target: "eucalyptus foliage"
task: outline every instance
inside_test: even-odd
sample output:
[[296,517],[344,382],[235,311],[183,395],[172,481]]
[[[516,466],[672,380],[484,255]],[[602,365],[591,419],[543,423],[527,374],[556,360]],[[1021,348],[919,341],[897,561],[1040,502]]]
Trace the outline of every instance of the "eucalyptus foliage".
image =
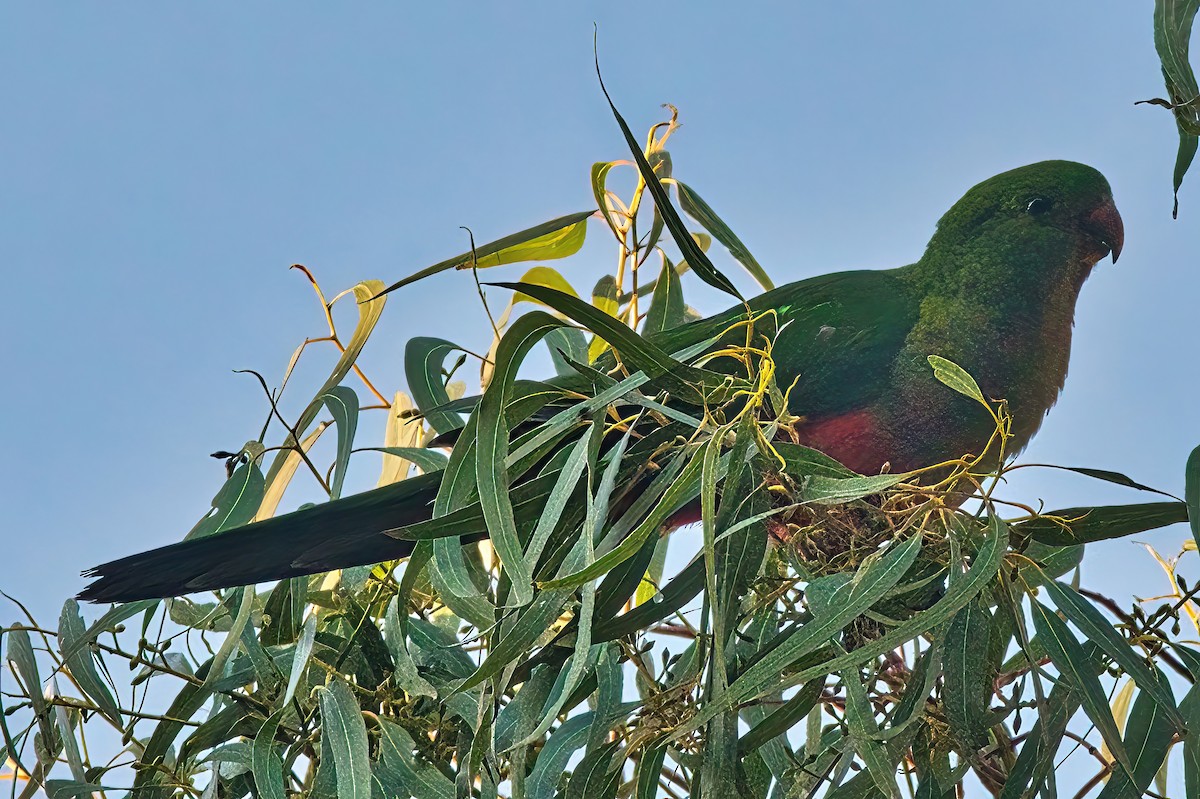
[[[26,617],[4,629],[3,739],[14,795],[88,796],[518,797],[951,797],[964,786],[1008,799],[1055,794],[1055,768],[1063,756],[1097,761],[1096,794],[1139,797],[1152,786],[1173,746],[1180,752],[1189,797],[1200,796],[1200,689],[1175,690],[1200,675],[1200,650],[1178,642],[1181,614],[1196,619],[1191,589],[1172,572],[1174,599],[1158,610],[1130,609],[1081,587],[1078,568],[1087,543],[1187,521],[1200,533],[1200,454],[1188,465],[1186,498],[1041,513],[999,499],[1000,473],[970,455],[911,473],[862,476],[790,439],[785,386],[775,383],[767,317],[744,323],[723,355],[739,366],[715,373],[702,350],[666,353],[644,336],[689,320],[683,277],[738,295],[706,251],[715,239],[764,288],[771,279],[700,193],[675,178],[665,143],[675,129],[675,113],[639,143],[617,114],[635,162],[601,162],[590,170],[596,209],[569,214],[441,262],[392,285],[367,280],[329,302],[312,280],[341,358],[297,418],[285,419],[267,392],[281,432],[225,454],[229,476],[191,536],[207,535],[275,514],[292,479],[307,473],[331,499],[341,494],[350,458],[384,458],[380,484],[440,471],[441,488],[425,538],[410,559],[193,598],[116,605],[89,625],[70,599],[55,630]],[[420,337],[410,340],[404,365],[408,391],[388,399],[355,365],[393,290],[431,273],[539,261],[512,289],[490,348]],[[590,226],[616,239],[618,268],[587,293],[541,262],[577,255]],[[516,379],[533,348],[546,345],[558,370],[590,377],[593,391],[565,399],[545,384]],[[945,385],[988,407],[1002,443],[1011,419],[957,364],[932,356],[929,367]],[[667,518],[698,500],[700,535],[679,540],[660,535]],[[359,324],[343,341],[328,309],[342,296],[358,301]],[[374,406],[388,413],[383,445],[363,445],[360,417]],[[482,399],[468,401],[457,378],[478,351]],[[1075,469],[1087,476],[1143,491],[1153,490],[1113,471]],[[314,462],[314,444],[331,426],[336,437],[332,462]],[[632,169],[633,192],[624,200],[607,183],[614,170]],[[491,540],[463,546],[454,535],[483,526]],[[652,377],[670,394],[643,392]]]

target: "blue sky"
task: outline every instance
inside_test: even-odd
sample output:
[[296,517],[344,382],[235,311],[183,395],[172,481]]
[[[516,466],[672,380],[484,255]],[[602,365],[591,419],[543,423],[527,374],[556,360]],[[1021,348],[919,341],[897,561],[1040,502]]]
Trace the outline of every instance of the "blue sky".
[[[946,1],[915,4],[660,3],[650,7],[572,3],[6,5],[0,13],[0,71],[5,77],[0,174],[0,250],[8,295],[3,321],[5,456],[0,462],[6,550],[0,585],[48,620],[82,583],[78,570],[111,557],[176,540],[203,514],[224,473],[206,454],[256,437],[266,409],[256,383],[232,369],[255,367],[276,381],[296,344],[323,329],[309,286],[288,265],[306,263],[331,294],[367,277],[390,282],[465,249],[464,224],[483,242],[590,204],[588,168],[626,153],[593,74],[593,21],[607,85],[635,131],[661,119],[661,102],[678,105],[684,126],[670,142],[676,172],[717,208],[779,283],[839,269],[899,266],[918,258],[937,218],[969,185],[1004,169],[1051,157],[1092,163],[1109,177],[1126,226],[1126,248],[1119,265],[1102,264],[1082,293],[1067,390],[1023,460],[1110,468],[1179,494],[1186,454],[1200,439],[1195,342],[1200,171],[1183,188],[1180,219],[1172,222],[1170,183],[1177,134],[1167,111],[1132,103],[1163,93],[1151,35],[1150,4],[1095,0],[972,4]],[[485,348],[489,336],[468,273],[448,273],[395,294],[363,362],[385,392],[402,387],[401,356],[405,339],[423,333]],[[1156,565],[1132,542],[1096,546],[1085,561],[1085,583],[1118,595],[1156,593],[1163,585]],[[1081,478],[1031,470],[1012,483],[1011,497],[1055,506],[1141,500],[1132,493]],[[587,254],[563,267],[584,289],[612,266],[596,227]],[[708,313],[726,305],[715,292],[693,282],[688,300]],[[1143,537],[1170,554],[1186,534],[1181,527]],[[355,486],[372,485],[378,465],[365,457],[351,476]],[[304,365],[313,381],[333,362],[327,351]],[[377,435],[382,420],[367,419],[362,435]]]

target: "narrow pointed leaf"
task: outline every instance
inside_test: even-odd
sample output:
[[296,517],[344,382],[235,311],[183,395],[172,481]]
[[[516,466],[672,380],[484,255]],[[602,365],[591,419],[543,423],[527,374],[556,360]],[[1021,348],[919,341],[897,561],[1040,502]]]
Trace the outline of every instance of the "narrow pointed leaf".
[[[1175,736],[1176,728],[1167,709],[1174,710],[1173,704],[1165,707],[1144,691],[1140,691],[1134,702],[1125,727],[1124,744],[1131,760],[1132,768],[1130,775],[1118,770],[1112,774],[1105,788],[1100,793],[1097,799],[1122,799],[1129,796],[1140,797],[1149,788],[1165,759]],[[1159,673],[1156,678],[1166,684],[1166,676]]]
[[207,536],[247,524],[252,520],[258,511],[264,495],[265,483],[264,476],[256,462],[252,461],[238,466],[212,499],[212,509],[185,535],[185,540]]
[[819,700],[824,684],[824,679],[814,679],[803,685],[795,695],[776,708],[748,731],[739,741],[739,751],[743,754],[749,754],[774,738],[787,732],[807,716]]
[[[1035,541],[1054,546],[1066,546],[1122,537],[1189,521],[1188,508],[1184,502],[1157,502],[1126,505],[1068,508],[1048,512],[1034,519],[1013,525],[1013,532],[1027,535]],[[1048,517],[1052,516],[1067,520],[1065,524],[1061,524]]]
[[987,743],[988,735],[987,714],[993,679],[987,668],[991,615],[985,603],[976,598],[954,616],[947,627],[943,655],[944,680],[943,701],[951,733],[959,742],[965,752],[974,752]]
[[366,447],[359,451],[375,451],[398,457],[411,462],[426,473],[445,469],[449,458],[443,453],[433,449],[397,446],[398,447]]
[[256,796],[266,799],[286,799],[282,761],[275,747],[275,736],[284,711],[280,709],[267,720],[253,741],[252,752],[253,772]]
[[1186,725],[1176,708],[1173,694],[1168,683],[1159,681],[1160,674],[1145,663],[1144,659],[1129,643],[1104,617],[1095,605],[1087,600],[1068,585],[1055,581],[1044,584],[1048,594],[1058,608],[1084,635],[1117,663],[1131,677],[1140,689],[1154,699],[1181,732],[1186,729]]
[[85,645],[76,645],[87,636],[77,601],[69,598],[64,604],[60,617],[58,643],[65,663],[71,675],[82,691],[94,702],[101,713],[120,727],[124,726],[122,714],[108,686],[100,677],[92,651]]
[[587,566],[572,574],[538,583],[542,589],[574,588],[606,573],[617,565],[636,555],[651,535],[657,532],[670,515],[696,496],[698,492],[702,460],[701,453],[694,453],[675,482],[670,486],[658,504],[641,524],[619,545]]
[[333,757],[336,777],[337,795],[340,799],[371,799],[371,775],[369,759],[367,734],[361,711],[350,687],[343,681],[335,679],[328,687],[318,688],[320,704],[323,739],[327,739]]
[[575,254],[582,247],[586,234],[586,219],[596,213],[595,208],[585,211],[569,214],[501,238],[423,269],[377,292],[377,296],[384,295],[416,281],[447,270],[475,267],[484,268],[526,261],[558,259]]
[[798,659],[825,644],[827,640],[887,594],[912,566],[920,549],[921,536],[913,536],[883,552],[868,557],[857,571],[853,580],[846,584],[842,592],[842,600],[827,614],[815,617],[778,643],[772,651],[747,669],[728,687],[725,703],[711,703],[690,722],[689,727],[696,729],[722,709],[721,705],[735,705],[778,687],[782,672]]
[[504,412],[518,368],[527,353],[547,332],[562,325],[560,321],[542,311],[534,311],[518,319],[504,335],[496,352],[494,378],[478,407],[476,479],[481,505],[491,540],[512,582],[515,603],[525,605],[532,600],[532,571],[524,556],[524,549],[518,535],[510,492],[510,480],[506,462],[509,446],[509,426]]
[[1193,677],[1193,684],[1179,705],[1179,709],[1188,724],[1188,733],[1183,739],[1182,756],[1184,773],[1185,795],[1188,799],[1200,799],[1200,651],[1177,643],[1175,649]]
[[492,284],[530,294],[574,321],[581,324],[606,341],[635,369],[644,371],[651,379],[669,374],[678,379],[671,380],[670,388],[682,399],[694,402],[703,400],[692,383],[719,385],[728,382],[725,376],[683,364],[615,318],[579,299],[547,287],[518,283],[498,283]]
[[1080,699],[1085,711],[1094,724],[1112,753],[1127,772],[1132,772],[1132,765],[1123,743],[1105,693],[1097,677],[1086,667],[1087,657],[1080,644],[1064,621],[1036,600],[1031,600],[1033,621],[1039,637],[1056,668],[1080,689]]
[[315,614],[310,614],[305,621],[299,638],[296,644],[291,667],[284,697],[281,704],[286,705],[291,702],[306,667],[314,644],[317,618]]
[[846,689],[846,720],[853,746],[863,760],[876,787],[887,799],[899,799],[900,795],[896,780],[896,764],[891,761],[885,745],[877,740],[879,731],[867,693],[857,669],[848,669],[841,673],[843,685]]
[[730,253],[760,285],[765,290],[772,290],[775,285],[741,240],[704,200],[688,185],[675,180],[682,210],[702,225],[718,241],[728,249]]
[[645,318],[643,330],[645,335],[659,333],[679,326],[686,321],[686,305],[683,298],[682,283],[678,274],[669,259],[664,258],[660,274],[654,286],[651,302]]
[[320,398],[333,417],[337,430],[337,449],[332,479],[330,485],[330,499],[336,499],[340,497],[353,446],[354,439],[357,427],[360,404],[356,393],[347,386],[335,386],[324,393]]
[[451,402],[443,377],[443,365],[446,355],[460,347],[446,340],[428,337],[416,337],[409,340],[405,349],[404,363],[406,380],[414,401],[425,417],[426,422],[438,433],[443,433],[463,427],[464,422],[459,414],[441,407]]
[[1069,467],[1046,464],[1041,467],[1073,472],[1096,479],[1139,490],[1162,495],[1175,499],[1172,495],[1160,490],[1135,481],[1123,473],[1086,467]]
[[[384,310],[387,298],[375,297],[383,289],[383,283],[377,280],[366,280],[355,285],[348,293],[353,295],[358,304],[359,319],[351,336],[330,374],[293,426],[298,435],[303,436],[324,406],[320,398],[325,392],[341,383],[356,362]],[[289,435],[285,443],[286,447],[277,453],[265,476],[267,485],[273,484],[279,471],[284,467],[298,441]]]
[[1195,156],[1200,142],[1200,92],[1195,74],[1189,61],[1189,47],[1193,23],[1200,7],[1200,0],[1156,0],[1154,15],[1154,37],[1169,98],[1144,101],[1170,108],[1174,114],[1180,139],[1173,177],[1174,203],[1173,216],[1178,216],[1178,195],[1183,179]]
[[[708,284],[741,300],[742,296],[730,280],[713,265],[711,261],[695,242],[672,204],[668,193],[646,158],[638,141],[617,109],[601,79],[601,87],[629,147],[640,172],[663,220],[684,257],[698,276]],[[597,74],[599,78],[599,69],[597,60]]]

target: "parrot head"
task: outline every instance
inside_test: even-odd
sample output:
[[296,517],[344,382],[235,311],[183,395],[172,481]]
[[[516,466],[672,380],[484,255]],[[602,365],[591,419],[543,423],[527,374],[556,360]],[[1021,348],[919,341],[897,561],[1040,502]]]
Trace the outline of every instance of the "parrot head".
[[1076,162],[1054,160],[1036,163],[1001,173],[973,187],[940,220],[930,247],[1014,246],[1028,253],[1043,252],[1057,262],[1066,248],[1070,253],[1069,262],[1089,268],[1107,255],[1115,262],[1121,253],[1124,238],[1123,223],[1114,203],[1110,186],[1102,174],[1093,168]]

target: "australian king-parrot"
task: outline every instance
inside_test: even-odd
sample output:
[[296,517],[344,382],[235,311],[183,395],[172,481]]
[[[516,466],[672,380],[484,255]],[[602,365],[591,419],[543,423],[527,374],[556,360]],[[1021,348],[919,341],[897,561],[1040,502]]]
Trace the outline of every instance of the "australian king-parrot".
[[[1094,168],[1068,161],[1046,161],[1004,172],[974,186],[941,218],[922,257],[910,265],[883,271],[848,271],[817,276],[776,288],[724,313],[649,336],[665,352],[677,352],[710,339],[747,314],[775,310],[779,330],[773,348],[779,386],[793,385],[788,401],[799,442],[826,453],[860,474],[906,471],[983,450],[996,426],[984,408],[936,382],[926,356],[939,355],[966,368],[988,398],[1007,400],[1012,420],[1008,452],[1015,453],[1027,444],[1058,397],[1067,374],[1075,305],[1082,285],[1097,262],[1109,254],[1115,262],[1123,245],[1123,226],[1106,179]],[[388,533],[430,519],[442,472],[435,471],[356,495],[205,537],[177,543],[100,565],[85,574],[97,578],[78,595],[93,602],[122,602],[245,585],[404,558],[411,554],[415,543]],[[524,500],[521,485],[514,485],[511,498],[518,509]],[[486,530],[462,538],[476,541]]]

